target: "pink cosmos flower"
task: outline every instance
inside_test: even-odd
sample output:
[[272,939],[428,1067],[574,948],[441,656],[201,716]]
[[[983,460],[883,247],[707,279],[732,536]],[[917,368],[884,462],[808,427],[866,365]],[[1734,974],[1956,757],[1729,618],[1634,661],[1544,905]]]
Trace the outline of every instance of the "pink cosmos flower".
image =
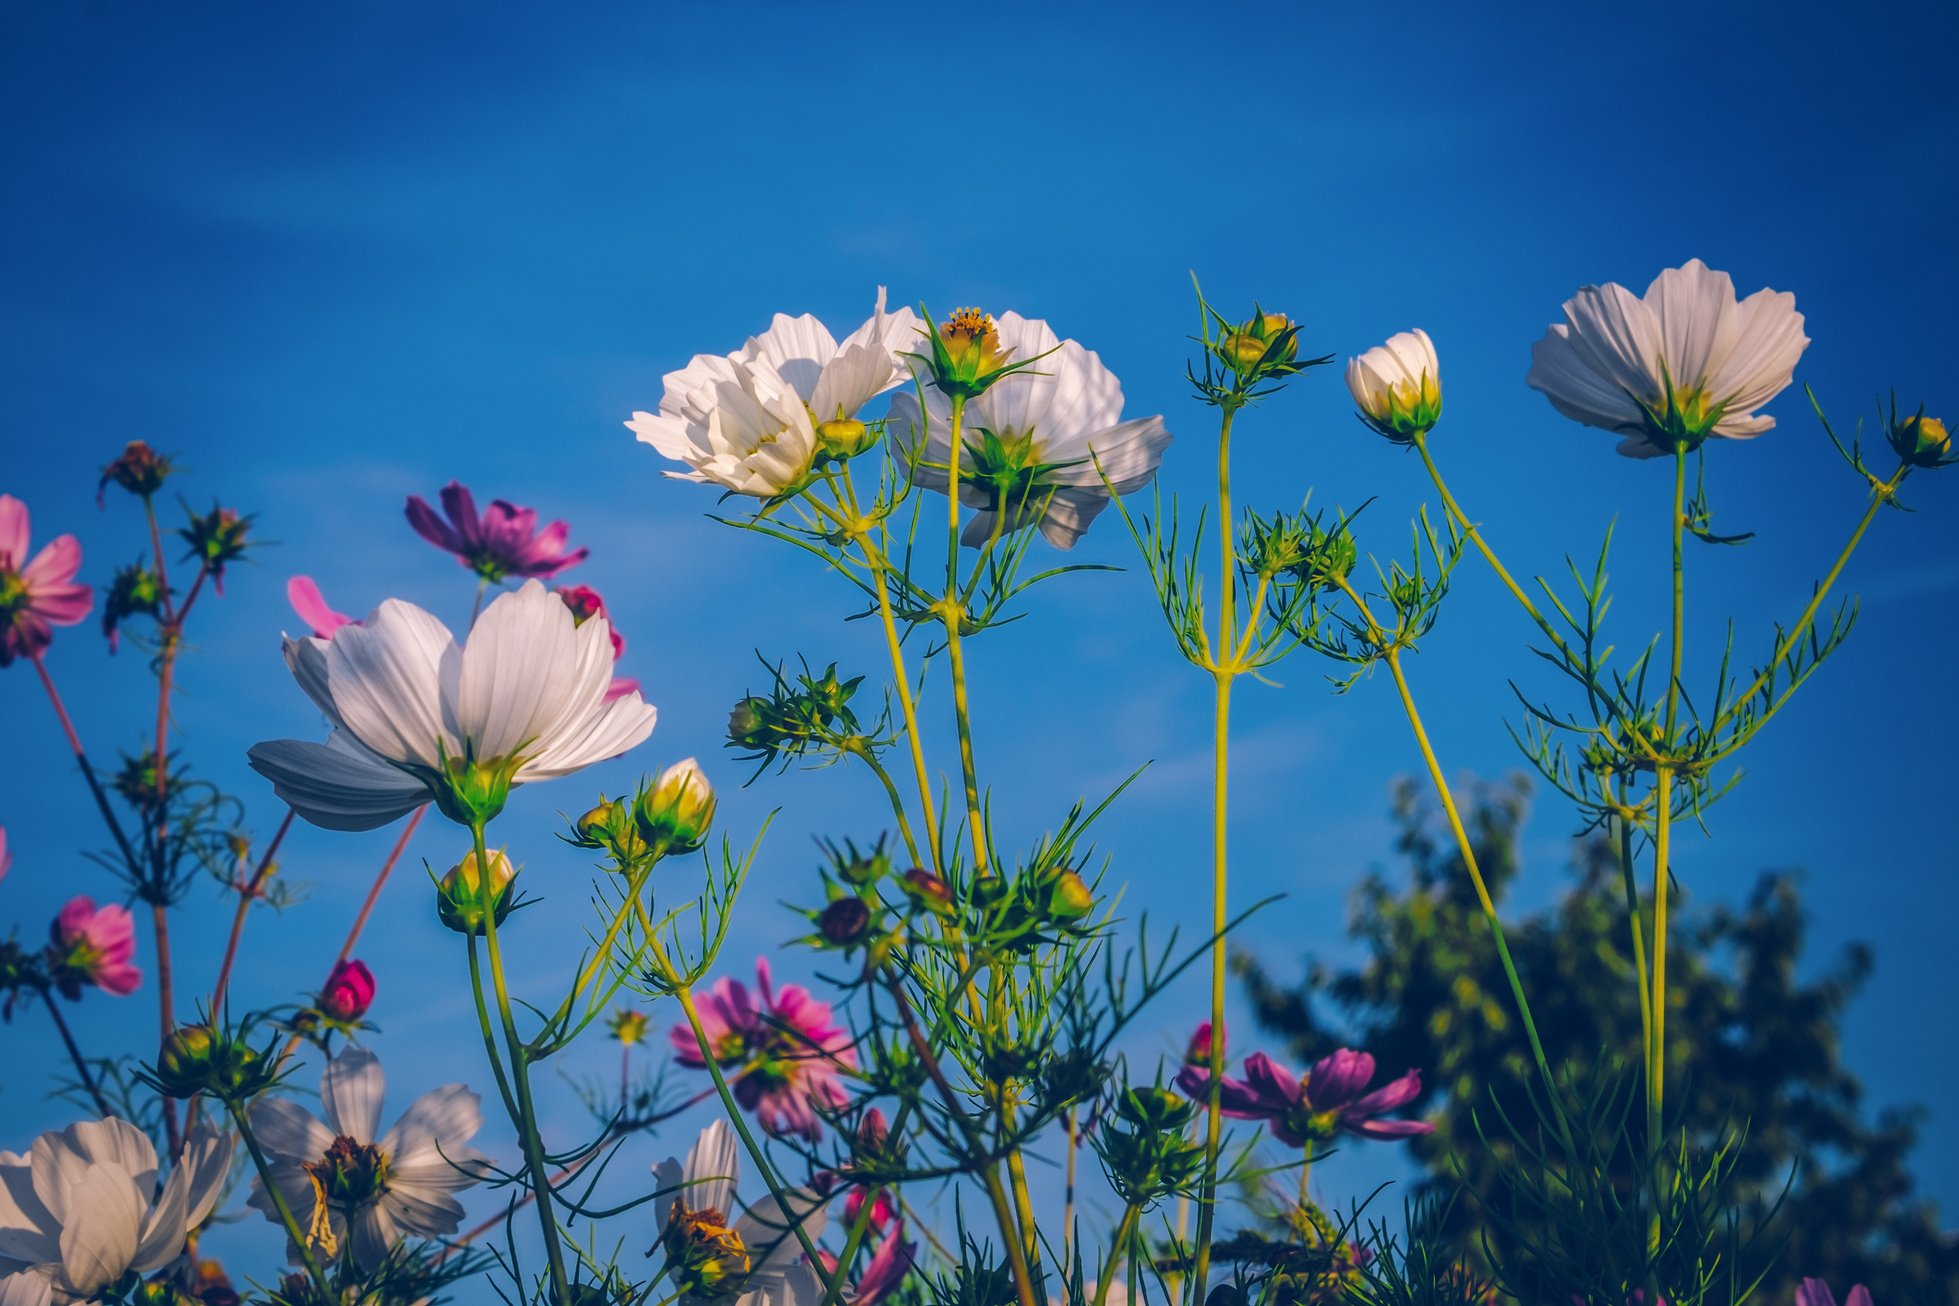
[[461,563],[486,581],[495,583],[509,576],[549,578],[583,561],[590,551],[583,547],[567,554],[568,525],[555,520],[539,532],[536,511],[498,498],[479,517],[471,491],[453,479],[439,494],[448,522],[443,522],[420,496],[409,496],[405,513],[416,532],[431,543],[456,555]]
[[[623,655],[626,645],[625,638],[618,630],[601,596],[589,586],[580,585],[560,588],[555,592],[572,612],[577,626],[595,616],[606,616],[615,661]],[[609,702],[641,690],[640,682],[635,678],[613,677],[603,700]]]
[[[767,960],[757,957],[756,968],[760,1000],[759,1008],[745,985],[725,976],[699,1004],[699,1015],[710,1052],[722,1066],[740,1066],[734,1089],[738,1103],[756,1113],[757,1122],[771,1135],[797,1134],[813,1142],[822,1134],[813,1106],[841,1107],[847,1099],[839,1081],[839,1070],[857,1066],[847,1031],[832,1023],[832,1007],[814,999],[804,986],[792,984],[775,989]],[[681,1064],[703,1069],[702,1049],[690,1026],[682,1022],[669,1031],[672,1045]]]
[[1188,1066],[1209,1066],[1212,1053],[1212,1036],[1213,1026],[1208,1020],[1199,1024],[1187,1046],[1184,1056],[1184,1064]]
[[358,960],[336,962],[327,982],[317,999],[318,1010],[332,1020],[349,1023],[360,1020],[372,1003],[376,987],[373,976],[365,964]]
[[[1328,1141],[1341,1131],[1367,1138],[1394,1139],[1434,1132],[1428,1122],[1376,1118],[1413,1100],[1421,1091],[1419,1071],[1413,1070],[1372,1093],[1362,1094],[1374,1075],[1375,1063],[1372,1055],[1343,1048],[1313,1065],[1305,1084],[1260,1052],[1246,1059],[1244,1080],[1223,1078],[1220,1097],[1222,1113],[1233,1118],[1266,1121],[1274,1137],[1292,1148]],[[1202,1100],[1209,1090],[1209,1071],[1200,1066],[1186,1066],[1177,1077],[1177,1087],[1193,1100]]]
[[82,562],[81,546],[73,534],[59,535],[30,560],[31,522],[28,507],[14,496],[0,494],[0,668],[9,665],[18,657],[36,658],[51,644],[53,625],[75,625],[88,615],[93,605],[93,587],[72,581]]
[[83,985],[92,985],[119,997],[135,992],[141,982],[141,971],[130,963],[135,951],[134,922],[129,910],[115,903],[98,908],[91,897],[81,894],[68,902],[51,925],[50,967],[55,984],[71,1000],[79,999]]
[[0,881],[3,881],[11,867],[12,855],[7,846],[6,833],[5,827],[0,827]]
[[345,625],[360,624],[354,619],[331,609],[313,579],[304,575],[295,575],[287,582],[287,594],[290,603],[302,621],[306,622],[315,637],[330,640],[334,631]]
[[886,1235],[859,1278],[852,1296],[853,1306],[874,1306],[893,1292],[914,1266],[917,1244],[904,1240],[904,1226],[900,1223]]
[[[1805,1278],[1797,1290],[1795,1297],[1796,1306],[1837,1306],[1836,1299],[1823,1279]],[[1850,1289],[1843,1306],[1872,1306],[1872,1297],[1865,1285],[1859,1284]]]

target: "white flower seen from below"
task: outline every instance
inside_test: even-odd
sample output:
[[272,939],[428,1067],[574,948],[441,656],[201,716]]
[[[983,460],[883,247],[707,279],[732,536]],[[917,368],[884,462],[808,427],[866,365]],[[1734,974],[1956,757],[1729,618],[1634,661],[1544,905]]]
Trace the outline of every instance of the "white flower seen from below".
[[666,458],[685,463],[691,470],[665,472],[671,478],[718,484],[737,493],[768,499],[800,488],[821,458],[848,458],[866,447],[867,427],[857,416],[868,401],[909,378],[909,371],[897,353],[916,344],[920,321],[908,308],[886,313],[884,288],[880,287],[873,316],[839,344],[816,317],[776,314],[770,328],[730,355],[696,355],[684,369],[666,375],[658,413],[636,412],[626,425]]
[[[962,533],[962,543],[978,547],[994,536],[1038,522],[1042,535],[1058,549],[1071,549],[1109,502],[1111,489],[1125,495],[1150,483],[1172,438],[1159,415],[1123,422],[1121,384],[1094,353],[1072,340],[1059,340],[1046,322],[1007,312],[996,323],[998,350],[1003,359],[1036,360],[1029,370],[1005,376],[968,403],[962,421],[960,502],[978,510]],[[935,386],[927,384],[923,419],[917,395],[908,389],[893,397],[888,427],[896,454],[910,464],[915,484],[944,493],[949,485],[951,399]]]
[[599,615],[580,623],[558,597],[534,579],[488,605],[461,648],[438,619],[410,603],[387,599],[360,623],[340,626],[329,638],[287,639],[287,666],[333,727],[327,744],[278,739],[250,749],[251,764],[300,815],[326,829],[354,831],[376,828],[431,800],[464,825],[496,815],[511,786],[563,776],[626,751],[648,738],[657,712],[635,691],[608,701],[613,653],[607,620]]
[[118,1285],[127,1275],[156,1271],[182,1255],[186,1235],[209,1215],[222,1191],[232,1153],[232,1136],[202,1125],[185,1139],[183,1155],[158,1191],[158,1156],[149,1137],[127,1121],[107,1117],[40,1134],[25,1157],[0,1150],[0,1277],[0,1302],[85,1302]]
[[1388,341],[1349,361],[1344,378],[1365,423],[1389,439],[1404,442],[1426,433],[1439,419],[1441,408],[1439,361],[1433,344],[1425,330],[1395,333]]
[[[817,1306],[824,1297],[824,1283],[804,1255],[795,1221],[770,1194],[737,1217],[734,1212],[741,1163],[735,1136],[725,1121],[716,1120],[701,1132],[683,1164],[672,1157],[652,1168],[659,1191],[655,1213],[667,1269],[684,1302],[726,1301],[729,1306]],[[829,1217],[822,1198],[805,1187],[785,1193],[810,1241],[820,1237]]]
[[[251,1108],[252,1130],[269,1161],[273,1181],[308,1240],[325,1256],[350,1256],[362,1270],[374,1270],[403,1236],[436,1237],[457,1232],[464,1210],[453,1194],[479,1182],[489,1170],[489,1159],[466,1144],[482,1126],[479,1096],[460,1084],[444,1085],[420,1096],[384,1135],[379,1132],[386,1078],[375,1054],[355,1044],[335,1057],[322,1076],[320,1094],[324,1123],[296,1102],[281,1098],[264,1098]],[[277,1224],[279,1216],[261,1180],[254,1179],[249,1204]]]
[[1748,439],[1774,427],[1774,419],[1754,412],[1791,383],[1794,367],[1809,342],[1793,294],[1764,289],[1737,303],[1730,277],[1696,260],[1658,275],[1642,300],[1617,283],[1583,287],[1564,306],[1565,322],[1553,325],[1533,349],[1527,384],[1545,394],[1557,411],[1581,423],[1625,435],[1617,450],[1628,457],[1651,458],[1692,450],[1708,438]]

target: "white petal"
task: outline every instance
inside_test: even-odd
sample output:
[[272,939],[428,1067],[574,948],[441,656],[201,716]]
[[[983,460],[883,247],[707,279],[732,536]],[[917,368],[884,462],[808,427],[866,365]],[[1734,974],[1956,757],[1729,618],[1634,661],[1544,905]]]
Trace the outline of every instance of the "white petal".
[[1024,319],[1015,312],[1005,313],[996,323],[1000,349],[1014,361],[1031,360],[1046,354],[1029,372],[1015,373],[994,384],[970,406],[965,421],[990,429],[1003,436],[1025,434],[1043,425],[1056,392],[1057,373],[1063,362],[1054,352],[1062,345],[1045,321]]
[[262,1098],[252,1106],[249,1116],[253,1132],[262,1148],[277,1157],[294,1162],[312,1162],[322,1157],[334,1141],[335,1133],[294,1100],[283,1098]]
[[1543,393],[1560,413],[1583,424],[1621,432],[1641,430],[1643,426],[1643,412],[1630,397],[1589,365],[1572,344],[1568,325],[1555,323],[1532,348],[1532,365],[1525,381],[1529,387]]
[[65,1287],[88,1297],[122,1277],[131,1267],[138,1244],[139,1232],[147,1202],[128,1172],[120,1164],[106,1163],[91,1165],[79,1183],[69,1191],[70,1209],[60,1237]]
[[456,1160],[460,1148],[482,1128],[481,1097],[462,1084],[449,1084],[431,1090],[416,1098],[379,1143],[393,1167],[439,1162],[444,1155]]
[[1655,403],[1665,395],[1661,371],[1663,336],[1651,307],[1616,282],[1602,286],[1583,286],[1564,306],[1571,345],[1585,365],[1608,384],[1643,400]]
[[672,1209],[676,1198],[688,1200],[681,1189],[684,1179],[683,1167],[678,1159],[670,1157],[652,1166],[655,1190],[659,1195],[654,1198],[655,1233],[663,1232],[670,1222]]
[[548,756],[541,756],[520,769],[517,779],[525,782],[563,776],[620,754],[645,741],[655,727],[658,711],[636,691],[601,705],[586,723],[583,734],[566,737],[556,744]]
[[1109,495],[1098,488],[1067,488],[1056,491],[1049,501],[1041,521],[1040,529],[1043,536],[1053,547],[1064,550],[1072,549],[1094,520],[1110,503]]
[[[1727,414],[1714,430],[1717,435],[1744,438],[1768,427],[1751,428],[1748,415],[1791,383],[1794,368],[1810,340],[1804,334],[1804,316],[1795,310],[1795,295],[1764,289],[1741,301],[1736,310],[1740,339],[1725,365],[1710,383],[1711,394],[1727,405]],[[1772,425],[1772,419],[1759,419]]]
[[1699,387],[1716,375],[1727,361],[1740,335],[1732,282],[1726,273],[1711,270],[1697,258],[1680,268],[1663,270],[1650,286],[1644,299],[1660,329],[1662,354],[1675,387],[1683,392]]
[[177,1171],[190,1174],[187,1188],[188,1222],[192,1228],[203,1222],[222,1195],[234,1149],[233,1135],[202,1124],[188,1136]]
[[[838,346],[830,333],[816,317],[807,314],[794,318],[779,313],[773,316],[771,327],[760,336],[750,340],[738,356],[742,362],[762,357],[806,402],[814,395],[825,368],[838,353]],[[819,411],[819,417],[831,416]]]
[[60,1223],[35,1192],[31,1165],[25,1161],[0,1159],[0,1256],[32,1264],[40,1264],[58,1260]]
[[331,697],[348,729],[365,745],[390,761],[415,763],[432,768],[439,765],[438,741],[457,742],[444,717],[444,687],[453,683],[462,657],[447,629],[432,614],[400,600],[390,599],[378,606],[361,624],[338,628],[327,652]]
[[327,1124],[336,1134],[351,1137],[358,1145],[376,1142],[385,1093],[385,1073],[377,1057],[371,1050],[356,1044],[350,1044],[328,1064],[321,1081],[321,1101]]
[[1119,494],[1127,494],[1146,485],[1155,474],[1172,439],[1158,415],[1093,431],[1079,438],[1078,462],[1056,469],[1049,474],[1053,484],[1105,490],[1104,475]]
[[682,1198],[691,1209],[700,1210],[712,1208],[730,1216],[740,1173],[739,1152],[734,1134],[724,1120],[716,1119],[701,1132],[688,1155],[681,1179],[686,1188]]
[[275,794],[313,824],[330,830],[359,831],[382,827],[431,798],[429,790],[418,781],[348,739],[342,747],[295,740],[267,741],[247,751],[252,768],[272,782]]
[[477,759],[511,756],[522,750],[536,756],[547,735],[567,712],[596,710],[610,681],[609,651],[603,666],[582,655],[583,647],[571,610],[539,581],[532,578],[517,591],[499,596],[482,614],[472,630],[463,653],[454,717],[459,733],[473,744]]
[[333,726],[340,727],[342,723],[330,693],[327,654],[330,642],[319,637],[293,638],[284,636],[282,646],[286,664],[297,682]]
[[751,1273],[780,1272],[804,1253],[795,1226],[798,1219],[811,1241],[817,1240],[827,1226],[829,1215],[823,1198],[806,1187],[785,1191],[786,1206],[778,1203],[772,1194],[766,1194],[735,1222],[733,1228],[754,1257]]
[[362,1269],[370,1271],[380,1266],[398,1239],[399,1235],[389,1210],[390,1203],[385,1199],[361,1210],[354,1220],[351,1236],[351,1253],[353,1261]]
[[38,1137],[31,1151],[36,1191],[54,1218],[65,1223],[73,1213],[66,1191],[82,1179],[92,1164],[114,1164],[147,1194],[158,1169],[154,1146],[146,1134],[125,1120],[112,1117],[76,1122],[63,1131],[46,1133]]
[[181,1165],[172,1172],[156,1202],[140,1226],[139,1239],[131,1258],[131,1268],[148,1274],[177,1258],[182,1252],[186,1234],[189,1228],[187,1195],[190,1175]]
[[393,1183],[382,1203],[396,1228],[403,1233],[427,1237],[436,1237],[456,1232],[465,1213],[461,1204],[445,1192],[411,1184]]
[[45,1275],[31,1271],[23,1271],[0,1278],[0,1306],[50,1306],[51,1298],[50,1281]]

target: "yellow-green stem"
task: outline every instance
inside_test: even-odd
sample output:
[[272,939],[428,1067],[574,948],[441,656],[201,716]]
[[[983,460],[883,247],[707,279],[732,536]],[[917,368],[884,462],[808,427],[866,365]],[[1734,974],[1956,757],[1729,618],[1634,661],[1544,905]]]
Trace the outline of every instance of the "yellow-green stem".
[[281,1190],[274,1180],[267,1162],[252,1132],[242,1105],[227,1102],[227,1107],[240,1136],[244,1140],[259,1175],[262,1187],[269,1196],[292,1244],[298,1249],[302,1264],[325,1302],[336,1299],[313,1252],[310,1239],[300,1228]]
[[509,1076],[518,1111],[512,1122],[517,1126],[540,1222],[553,1289],[552,1306],[570,1306],[569,1281],[556,1222],[549,1175],[528,1080],[528,1049],[518,1034],[504,976],[494,910],[499,889],[488,856],[481,822],[471,826],[478,877],[478,904],[482,914],[492,984],[510,1061]]
[[872,572],[879,611],[905,726],[916,781],[920,793],[922,817],[934,871],[944,874],[939,863],[939,846],[931,783],[919,732],[915,705],[911,692],[905,660],[890,601],[887,581],[883,570],[884,560],[865,543],[863,549],[867,564]]
[[1664,1090],[1668,902],[1673,769],[1663,766],[1656,769],[1655,850],[1651,1010],[1652,1035],[1648,1055],[1648,1144],[1656,1156],[1661,1146]]
[[949,524],[946,589],[942,602],[942,616],[946,632],[949,671],[952,687],[975,875],[990,873],[973,756],[963,654],[961,627],[965,607],[957,601],[958,590],[957,577],[960,525],[959,483],[962,454],[964,397],[953,396],[949,426],[948,484]]
[[[1075,1185],[1079,1139],[1077,1108],[1071,1105],[1067,1111],[1066,1120],[1067,1151],[1065,1176],[1063,1226],[1064,1271],[1073,1246]],[[1180,1222],[1179,1235],[1183,1231]]]
[[1098,1280],[1095,1306],[1106,1306],[1110,1287],[1118,1264],[1126,1264],[1131,1259],[1128,1255],[1140,1214],[1140,1208],[1134,1205],[1128,1205],[1113,1237],[1109,1259],[1101,1268]]
[[1023,1242],[1023,1252],[1029,1264],[1031,1274],[1039,1274],[1039,1255],[1036,1224],[1024,1167],[1021,1149],[1017,1147],[1007,1154],[1008,1173]]
[[1652,1006],[1642,915],[1639,905],[1633,858],[1633,827],[1629,818],[1622,812],[1617,818],[1619,826],[1619,856],[1623,886],[1626,898],[1642,1020],[1642,1067],[1651,1061],[1653,1035]]

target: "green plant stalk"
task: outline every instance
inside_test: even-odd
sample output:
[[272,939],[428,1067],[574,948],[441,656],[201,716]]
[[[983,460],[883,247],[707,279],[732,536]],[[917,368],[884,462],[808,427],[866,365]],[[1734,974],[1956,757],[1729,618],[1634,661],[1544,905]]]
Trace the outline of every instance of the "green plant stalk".
[[298,1250],[304,1267],[325,1302],[337,1300],[313,1252],[309,1238],[300,1231],[298,1224],[282,1192],[274,1181],[268,1164],[252,1132],[242,1105],[227,1101],[226,1106],[241,1137],[245,1142],[264,1189],[270,1197],[290,1240]]
[[1114,1277],[1114,1268],[1119,1263],[1126,1264],[1132,1259],[1128,1254],[1139,1219],[1141,1208],[1132,1204],[1126,1206],[1112,1240],[1110,1258],[1102,1267],[1098,1279],[1095,1306],[1106,1306],[1110,1287]]
[[[1076,1106],[1071,1105],[1067,1110],[1066,1121],[1067,1152],[1065,1171],[1063,1229],[1064,1268],[1071,1254],[1074,1232],[1074,1212],[1079,1132]],[[1187,1209],[1187,1203],[1180,1204],[1179,1236],[1181,1240],[1183,1215]]]
[[1310,1141],[1303,1155],[1298,1183],[1298,1203],[1302,1210],[1310,1208],[1309,1183],[1312,1166],[1311,1146]]
[[509,1076],[518,1110],[513,1116],[525,1157],[544,1241],[553,1288],[553,1306],[569,1306],[569,1283],[549,1183],[549,1173],[538,1129],[528,1078],[528,1049],[517,1032],[503,971],[494,909],[497,892],[485,844],[483,822],[472,822],[471,829],[478,873],[479,906],[482,911],[490,973],[510,1062]]
[[1642,918],[1639,906],[1633,858],[1633,826],[1623,812],[1619,817],[1620,868],[1627,906],[1641,1010],[1643,1066],[1651,1058],[1653,1037],[1652,1003]]
[[1663,766],[1656,768],[1655,851],[1653,926],[1653,965],[1650,1000],[1652,1033],[1647,1066],[1648,1092],[1648,1145],[1657,1156],[1662,1140],[1665,1058],[1668,890],[1670,860],[1672,768]]
[[41,994],[81,1080],[102,1118],[110,1118],[114,1113],[107,1104],[89,1070],[69,1027],[56,1002],[55,995],[51,989],[43,988]]
[[930,778],[918,728],[916,706],[911,693],[905,660],[891,605],[882,556],[873,557],[870,547],[865,543],[864,552],[873,577],[883,631],[906,728],[907,738],[921,800],[922,817],[935,871],[944,870],[938,865],[939,849]]
[[466,939],[473,998],[489,1062],[507,1113],[514,1120],[520,1113],[504,1070],[496,1042],[495,1030],[483,992],[483,984],[475,934],[470,934]]
[[960,513],[959,490],[965,397],[954,395],[951,400],[950,447],[948,458],[948,508],[949,529],[946,588],[941,611],[947,637],[947,648],[971,841],[973,848],[975,875],[990,874],[974,763],[960,626],[964,615],[963,605],[958,602],[957,572],[960,543]]
[[1030,1275],[1041,1276],[1036,1223],[1025,1171],[1022,1150],[1016,1146],[1006,1157],[1008,1173],[1023,1242],[1023,1253],[1029,1263]]
[[845,749],[864,760],[884,787],[902,837],[914,866],[921,864],[919,851],[907,818],[902,798],[893,780],[878,760],[873,750],[860,744]]
[[1222,1125],[1221,1094],[1224,1065],[1224,1002],[1226,987],[1227,864],[1230,691],[1238,669],[1233,655],[1237,647],[1235,535],[1230,486],[1230,435],[1236,407],[1227,405],[1222,411],[1218,460],[1218,528],[1221,564],[1219,635],[1211,668],[1214,677],[1213,840],[1211,1015],[1210,1079],[1206,1096],[1205,1156],[1200,1189],[1193,1301],[1202,1302],[1207,1290],[1211,1237],[1214,1221]]

